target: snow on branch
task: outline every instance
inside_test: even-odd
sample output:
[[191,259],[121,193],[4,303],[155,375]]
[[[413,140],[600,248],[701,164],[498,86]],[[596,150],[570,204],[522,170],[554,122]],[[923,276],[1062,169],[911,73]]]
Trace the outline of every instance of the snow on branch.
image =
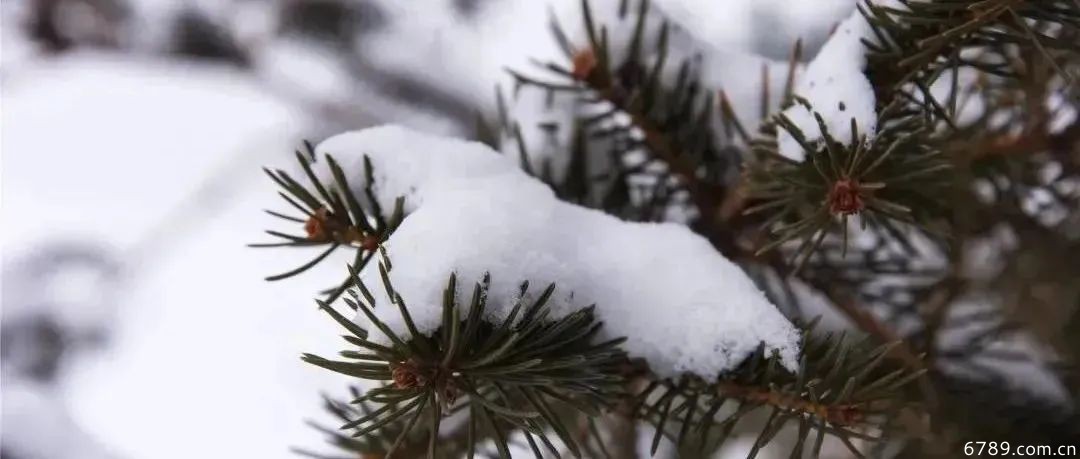
[[[739,267],[716,252],[707,241],[682,225],[630,223],[591,209],[561,202],[547,186],[523,173],[514,162],[479,143],[437,137],[395,126],[385,126],[334,136],[316,147],[319,154],[333,154],[347,171],[362,171],[361,163],[367,158],[373,164],[376,198],[385,205],[404,195],[409,215],[384,245],[392,262],[392,289],[402,297],[421,332],[431,333],[439,326],[446,276],[453,271],[463,286],[478,282],[490,272],[489,315],[496,320],[506,316],[523,280],[535,285],[557,284],[556,297],[550,302],[553,315],[562,316],[588,304],[596,304],[598,317],[605,323],[603,332],[613,337],[626,337],[625,350],[633,357],[644,358],[658,375],[671,377],[689,371],[709,380],[733,368],[760,346],[778,353],[784,366],[794,369],[799,351],[797,330],[786,320]],[[397,308],[391,306],[377,267],[369,264],[360,275],[377,300],[376,315],[397,333],[407,330]],[[350,179],[352,187],[364,187],[367,178]]]
[[[877,125],[874,89],[863,71],[866,64],[865,48],[862,39],[872,39],[871,27],[859,11],[854,11],[850,16],[838,25],[837,29],[810,63],[798,80],[794,93],[808,101],[809,107],[797,103],[781,113],[800,130],[808,142],[821,141],[823,135],[813,113],[818,113],[824,120],[829,135],[838,141],[853,145],[860,140],[852,138],[852,120],[856,125],[859,133],[866,134],[868,139],[873,138]],[[778,138],[779,154],[796,161],[803,161],[806,155],[802,147],[792,134],[781,129]]]

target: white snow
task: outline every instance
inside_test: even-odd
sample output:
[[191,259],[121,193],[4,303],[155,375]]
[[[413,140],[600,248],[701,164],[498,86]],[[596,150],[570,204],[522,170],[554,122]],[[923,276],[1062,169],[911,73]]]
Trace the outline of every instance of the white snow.
[[[569,120],[589,115],[588,110],[604,111],[606,107],[588,106],[565,92],[549,102],[546,91],[525,87],[515,95],[508,68],[547,81],[563,81],[560,77],[538,68],[533,62],[569,63],[549,29],[549,17],[557,18],[574,50],[588,47],[579,0],[513,0],[481,3],[474,17],[462,17],[448,1],[394,2],[378,1],[387,21],[386,26],[362,39],[366,59],[382,70],[418,79],[473,103],[490,119],[495,119],[494,88],[502,89],[511,119],[519,123],[534,168],[549,160],[557,179],[566,163],[572,134]],[[646,62],[654,60],[660,20],[673,21],[666,72],[671,79],[683,60],[699,53],[703,55],[702,78],[707,89],[725,90],[744,126],[753,133],[760,120],[761,66],[770,67],[769,93],[779,95],[787,72],[786,56],[796,37],[782,47],[781,61],[754,54],[754,45],[762,35],[745,26],[752,17],[762,21],[763,10],[745,4],[746,15],[730,15],[725,5],[692,5],[703,8],[701,17],[724,19],[716,29],[737,30],[729,26],[738,25],[739,34],[726,34],[720,42],[707,32],[701,37],[694,32],[703,32],[677,14],[683,0],[654,2],[646,22],[643,49]],[[619,60],[628,47],[635,23],[636,0],[622,19],[618,14],[619,1],[590,1],[594,22],[607,28],[613,56]],[[805,28],[800,20],[784,21],[801,35],[823,37],[831,16],[837,16],[846,0],[831,0],[825,13],[808,17]],[[501,150],[517,155],[517,145],[513,138],[504,138]],[[391,114],[383,119],[408,125],[411,120]],[[551,132],[540,125],[559,124],[559,129]],[[589,145],[595,151],[608,149],[606,145]],[[770,110],[775,108],[780,97],[773,96]],[[778,10],[773,4],[768,11]]]
[[[370,64],[391,73],[398,73],[422,81],[474,104],[490,120],[495,118],[494,89],[499,86],[507,97],[510,118],[518,122],[534,168],[549,161],[557,180],[566,165],[572,135],[569,120],[586,116],[587,105],[564,93],[549,102],[546,92],[526,87],[514,96],[507,68],[552,81],[561,80],[534,66],[533,61],[569,64],[548,28],[549,17],[557,17],[575,50],[587,46],[579,0],[513,0],[480,3],[471,16],[460,13],[449,0],[430,0],[418,3],[377,0],[386,24],[376,31],[359,38]],[[701,56],[701,82],[710,91],[724,91],[744,128],[755,133],[764,114],[777,111],[788,71],[788,57],[797,39],[803,39],[804,55],[812,55],[838,21],[854,10],[855,0],[733,0],[716,3],[698,0],[661,0],[652,3],[646,26],[645,61],[655,59],[655,40],[662,19],[672,24],[666,73],[670,81],[683,59]],[[615,58],[622,57],[634,28],[637,1],[632,1],[627,15],[618,17],[619,0],[590,1],[595,24],[606,26]],[[762,67],[769,68],[768,90],[771,95],[768,106],[762,107]],[[500,150],[517,156],[517,145],[512,137],[504,137]],[[411,118],[390,113],[382,119],[420,127]],[[611,147],[593,139],[588,147],[593,151],[604,151]],[[560,126],[552,132],[541,124]],[[364,97],[368,102],[380,96]]]
[[[701,81],[704,86],[719,91],[723,91],[731,106],[736,118],[751,135],[757,131],[763,119],[762,113],[775,113],[779,108],[790,66],[786,60],[775,60],[752,54],[738,52],[712,47],[707,44],[699,43],[691,45],[702,48],[702,62]],[[767,106],[762,107],[762,96],[764,90],[770,95]],[[718,115],[714,129],[718,132],[723,128]],[[767,72],[768,80],[763,79],[763,69]]]
[[[475,101],[477,105],[489,109],[493,108],[491,96],[494,86],[509,83],[505,69],[535,69],[531,61],[565,60],[548,27],[549,17],[557,17],[573,46],[582,47],[586,45],[579,0],[511,0],[495,2],[481,2],[473,17],[464,17],[456,11],[451,1],[400,2],[389,0],[376,0],[387,21],[386,27],[362,39],[366,57],[381,68],[405,73],[425,80]],[[832,27],[854,9],[855,0],[729,0],[718,2],[703,0],[662,0],[652,2],[646,35],[649,40],[655,39],[661,18],[674,24],[673,35],[687,35],[700,44],[728,52],[785,60],[796,40],[802,37],[807,50],[814,50]],[[611,45],[616,52],[628,45],[638,2],[632,1],[627,15],[621,21],[618,15],[619,0],[590,1],[595,24],[607,26]],[[755,82],[760,79],[755,71],[743,76]],[[655,48],[647,43],[643,49],[651,51]]]
[[49,386],[18,378],[5,371],[0,420],[4,430],[4,452],[16,457],[30,459],[110,459],[116,457],[75,422],[67,412],[64,401]]
[[[226,175],[239,167],[233,154],[241,151],[251,165],[260,163],[254,158],[265,153],[251,139],[290,141],[283,126],[304,124],[308,121],[280,101],[261,92],[256,84],[230,69],[161,61],[137,62],[114,54],[77,53],[58,60],[42,61],[24,67],[3,89],[3,139],[5,173],[3,184],[4,243],[8,248],[60,237],[93,237],[122,249],[135,249],[129,243],[154,230],[169,230],[152,225],[172,216],[170,211],[214,204],[213,196],[193,200],[192,191],[212,170]],[[62,127],[64,135],[53,133]]]
[[[347,173],[357,174],[357,178],[349,177],[350,184],[358,196],[364,196],[362,174],[364,170],[363,155],[368,155],[374,167],[374,190],[383,209],[391,209],[398,196],[405,196],[405,212],[412,212],[424,205],[425,199],[436,195],[432,188],[448,177],[454,178],[495,176],[520,172],[515,162],[493,155],[490,149],[479,147],[477,143],[460,141],[449,141],[445,138],[412,130],[404,127],[395,126],[378,129],[370,129],[334,136],[319,144],[317,148],[318,153],[332,155]],[[329,183],[332,179],[327,170],[322,170],[327,175],[322,179]]]
[[855,8],[856,0],[657,0],[653,3],[671,20],[677,23],[702,42],[730,52],[738,51],[786,60],[795,41],[801,39],[811,51],[819,46],[831,28]]
[[[822,116],[829,134],[839,142],[852,144],[860,139],[852,139],[851,121],[855,120],[859,133],[871,138],[876,130],[875,98],[873,88],[863,72],[865,64],[865,49],[860,40],[871,35],[869,26],[859,12],[855,11],[839,25],[837,29],[800,76],[794,92],[808,101],[813,110]],[[812,143],[824,137],[812,112],[800,104],[796,104],[783,112],[802,132],[805,138]],[[806,157],[803,149],[791,134],[781,129],[778,138],[780,154],[795,161],[801,161]]]
[[22,33],[24,24],[28,21],[31,11],[29,2],[3,2],[0,7],[0,52],[0,74],[5,79],[22,65],[34,57],[38,52],[37,45],[30,40]]
[[[343,395],[344,378],[300,362],[300,352],[333,353],[341,347],[335,327],[311,302],[315,292],[341,279],[341,264],[332,262],[290,282],[266,283],[261,277],[298,265],[314,254],[308,251],[255,250],[244,246],[278,221],[260,211],[280,204],[258,166],[291,164],[292,150],[310,119],[301,110],[263,91],[257,82],[229,68],[91,53],[77,53],[24,65],[3,86],[3,200],[0,208],[5,262],[53,241],[81,241],[95,247],[114,248],[124,264],[115,320],[107,319],[112,332],[100,355],[65,364],[65,377],[55,392],[31,393],[3,375],[4,446],[17,454],[35,447],[39,458],[90,458],[95,453],[83,447],[83,432],[123,458],[244,457],[291,458],[290,446],[316,447],[324,437],[304,424],[304,419],[324,416],[318,392]],[[66,326],[101,325],[100,311],[54,309]],[[5,276],[4,313],[16,312],[8,294],[21,278]],[[64,287],[82,288],[66,277]],[[51,290],[49,298],[67,294]]]
[[282,38],[268,43],[256,49],[255,58],[262,77],[272,84],[298,96],[326,103],[348,100],[352,94],[353,77],[349,73],[347,66],[329,50],[311,41],[292,38]]
[[548,31],[549,3],[554,10],[577,11],[578,1],[547,2],[530,0],[509,1],[484,3],[477,19],[469,20],[457,13],[450,1],[399,2],[395,1],[377,1],[387,21],[384,31],[363,38],[364,56],[381,69],[413,75],[435,84],[489,110],[494,108],[494,92],[496,85],[510,83],[505,68],[530,69],[529,58],[544,60],[557,58],[561,52]]
[[[628,337],[625,348],[632,356],[645,358],[656,373],[669,377],[690,371],[710,380],[738,363],[761,344],[779,352],[786,366],[794,368],[798,355],[797,332],[738,266],[718,254],[707,241],[681,225],[629,223],[599,212],[558,201],[549,188],[520,171],[513,162],[481,144],[434,137],[393,125],[337,135],[320,144],[317,151],[334,153],[354,179],[353,188],[362,187],[362,154],[368,154],[377,172],[376,189],[383,203],[404,192],[411,212],[386,245],[393,267],[391,278],[422,332],[431,332],[440,324],[442,291],[451,272],[456,273],[461,285],[470,286],[490,271],[489,311],[496,318],[508,313],[521,281],[529,280],[534,294],[553,282],[558,285],[551,309],[558,316],[595,303],[607,335]],[[361,274],[378,300],[376,315],[398,333],[409,336],[396,307],[391,307],[373,263]],[[394,177],[384,185],[378,185],[379,177]]]
[[[259,208],[278,208],[278,198],[268,191],[267,181],[254,166],[240,178],[252,186],[229,196],[227,208],[205,220],[204,227],[175,242],[171,255],[134,268],[141,274],[125,293],[126,312],[101,361],[75,372],[67,383],[75,419],[95,436],[128,458],[254,457],[283,458],[296,457],[288,448],[325,449],[323,435],[303,423],[314,418],[332,427],[337,425],[321,407],[320,394],[346,396],[347,378],[304,363],[298,358],[303,351],[329,356],[341,349],[340,328],[318,311],[312,300],[316,292],[343,279],[342,267],[349,256],[343,252],[302,276],[270,284],[261,277],[296,266],[314,255],[310,250],[290,251],[247,248],[244,243],[259,239],[259,231],[276,223],[260,214]],[[177,442],[177,431],[193,440]],[[287,161],[287,154],[272,162]]]
[[1059,133],[1075,122],[1080,114],[1075,104],[1070,104],[1062,92],[1053,92],[1048,94],[1045,103],[1046,107],[1051,114],[1051,120],[1049,124],[1049,131],[1055,133]]

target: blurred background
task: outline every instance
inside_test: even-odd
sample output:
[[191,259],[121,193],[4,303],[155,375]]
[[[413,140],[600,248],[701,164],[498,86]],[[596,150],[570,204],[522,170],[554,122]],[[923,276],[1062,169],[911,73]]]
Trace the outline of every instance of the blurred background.
[[[448,136],[474,137],[478,118],[494,116],[496,87],[506,81],[503,69],[523,66],[555,47],[547,26],[552,9],[542,1],[523,0],[3,0],[0,27],[2,247],[2,425],[0,457],[4,459],[255,457],[293,457],[290,446],[317,447],[324,441],[304,420],[321,418],[320,392],[341,392],[344,381],[299,361],[300,352],[335,353],[337,330],[315,310],[311,294],[339,275],[339,263],[326,263],[286,284],[264,282],[263,277],[294,266],[309,255],[247,249],[272,221],[261,211],[278,203],[259,166],[289,167],[293,149],[303,138],[315,142],[342,131],[393,121]],[[740,2],[725,11],[724,21],[698,13],[696,0],[666,2],[668,15],[709,44],[771,60],[784,60],[796,39],[802,38],[810,57],[836,21],[852,11],[854,0]],[[560,1],[554,10],[576,9],[578,1]],[[758,82],[757,66],[745,78]]]

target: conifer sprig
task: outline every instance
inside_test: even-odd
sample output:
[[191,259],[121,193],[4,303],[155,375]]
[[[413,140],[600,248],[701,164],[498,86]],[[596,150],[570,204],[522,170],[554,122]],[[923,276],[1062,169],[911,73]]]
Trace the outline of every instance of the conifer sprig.
[[[352,377],[385,384],[354,398],[352,404],[373,403],[379,407],[373,411],[350,419],[340,428],[350,430],[353,437],[366,437],[398,422],[405,422],[394,441],[382,451],[390,457],[417,431],[426,435],[428,458],[439,454],[439,429],[445,415],[468,409],[468,444],[475,448],[477,432],[486,432],[495,444],[501,457],[509,457],[509,434],[520,431],[539,458],[541,448],[558,455],[557,440],[576,458],[582,455],[582,441],[575,435],[572,422],[582,415],[597,416],[623,395],[619,374],[627,358],[618,346],[624,339],[597,341],[601,324],[596,321],[591,306],[557,319],[551,317],[547,304],[556,286],[550,285],[531,301],[527,283],[522,284],[519,299],[504,319],[492,322],[487,314],[487,278],[474,286],[468,303],[459,303],[456,276],[449,277],[443,301],[441,327],[427,335],[417,329],[404,299],[395,292],[386,307],[396,307],[409,331],[407,335],[397,334],[374,314],[374,299],[356,271],[352,273],[354,286],[344,302],[371,322],[370,332],[385,336],[382,341],[369,338],[369,330],[360,327],[324,302],[320,307],[350,333],[343,338],[355,348],[341,352],[342,360],[332,360],[305,353],[304,361]],[[379,265],[386,293],[394,291],[385,262]]]
[[[689,374],[673,380],[649,377],[653,382],[644,391],[628,400],[623,388],[637,374],[619,346],[623,339],[594,342],[599,326],[590,307],[552,321],[546,305],[555,288],[551,285],[530,302],[527,283],[523,284],[516,304],[506,318],[492,323],[486,314],[488,278],[475,285],[467,307],[458,302],[456,278],[450,275],[444,296],[441,326],[429,335],[418,332],[405,301],[395,292],[389,306],[398,308],[409,335],[396,334],[374,314],[372,294],[354,270],[354,286],[345,302],[372,325],[362,328],[322,301],[319,306],[350,333],[343,338],[356,348],[341,352],[342,361],[305,354],[304,361],[345,375],[384,384],[361,394],[355,391],[351,406],[328,402],[332,413],[346,418],[340,432],[322,428],[341,449],[398,457],[426,452],[429,457],[444,457],[447,453],[436,445],[464,445],[471,458],[480,436],[494,443],[500,457],[509,457],[510,436],[520,433],[537,458],[566,451],[575,458],[607,449],[595,427],[595,420],[625,399],[637,407],[627,413],[631,418],[648,420],[658,426],[652,445],[654,451],[665,434],[682,447],[698,451],[715,450],[726,440],[741,417],[760,408],[774,413],[762,429],[755,452],[787,422],[798,422],[801,438],[795,448],[816,454],[826,432],[853,448],[852,440],[877,441],[886,415],[895,413],[905,385],[923,374],[905,367],[892,369],[886,358],[892,346],[869,347],[866,339],[853,343],[842,336],[814,337],[814,323],[805,327],[798,373],[792,374],[778,365],[779,356],[756,352],[738,367],[711,384]],[[443,417],[468,409],[468,428],[446,440],[436,440]],[[379,263],[385,291],[394,292],[385,263]],[[369,330],[387,337],[381,341],[371,340]],[[589,434],[580,436],[580,423],[590,425]]]
[[1022,56],[1044,56],[1063,78],[1075,84],[1077,75],[1062,68],[1058,63],[1080,51],[1080,44],[1069,39],[1080,26],[1080,6],[1069,0],[940,0],[932,1],[902,0],[900,9],[867,1],[858,6],[873,30],[876,40],[863,40],[868,49],[868,73],[882,107],[892,101],[895,93],[908,94],[910,100],[923,100],[926,111],[947,118],[944,107],[949,103],[936,100],[929,90],[944,71],[967,67],[996,77],[1013,78],[1020,76],[1010,62]]
[[[569,43],[562,25],[553,20],[552,30],[567,58],[567,62],[537,62],[537,66],[546,76],[531,76],[511,69],[518,88],[528,87],[553,93],[571,93],[592,113],[575,121],[575,128],[583,131],[586,140],[607,142],[614,154],[614,170],[605,174],[609,184],[600,205],[624,216],[652,216],[661,213],[655,210],[679,201],[678,196],[686,194],[698,209],[713,214],[725,192],[723,177],[731,171],[736,162],[732,151],[723,149],[714,128],[716,105],[715,94],[702,85],[698,76],[699,64],[693,56],[674,63],[669,60],[669,25],[664,21],[652,37],[646,25],[652,14],[648,0],[624,2],[620,18],[629,22],[617,26],[634,28],[628,49],[616,52],[608,41],[608,28],[616,25],[594,23],[589,1],[581,1],[587,43]],[[646,186],[633,191],[628,184],[631,178],[648,177]],[[674,77],[664,76],[669,67],[678,69]]]
[[[756,250],[759,254],[791,241],[800,241],[789,264],[798,268],[814,253],[830,233],[838,233],[847,247],[849,217],[859,216],[863,229],[868,225],[879,227],[898,240],[904,239],[904,228],[912,224],[939,231],[946,212],[945,200],[949,197],[952,164],[932,140],[933,125],[918,113],[912,113],[897,103],[883,110],[879,118],[881,128],[872,140],[860,134],[857,124],[852,119],[852,139],[837,139],[832,136],[820,114],[813,112],[824,139],[809,143],[801,129],[781,114],[774,119],[777,126],[791,135],[807,153],[806,161],[798,162],[781,156],[777,151],[776,137],[766,136],[754,143],[759,159],[748,164],[750,201],[744,215],[762,214],[768,217],[760,226],[775,235],[774,239]],[[813,110],[806,101],[796,98],[809,110]]]
[[[403,422],[394,422],[388,423],[362,437],[355,437],[348,435],[348,431],[310,421],[308,425],[324,434],[328,442],[335,450],[346,453],[353,457],[365,458],[372,457],[381,457],[402,433]],[[338,421],[344,423],[370,414],[378,408],[371,403],[352,404],[333,399],[324,395],[323,400],[324,409]],[[317,453],[304,448],[294,448],[294,452],[303,456],[318,459],[329,459],[341,456]],[[407,446],[422,445],[424,440],[418,432],[413,432],[408,439]],[[350,392],[353,399],[359,398],[362,394],[357,387],[350,387]],[[403,457],[415,456],[423,452],[398,450]],[[391,403],[393,410],[397,406]]]
[[723,444],[743,417],[758,411],[768,411],[770,415],[760,431],[748,457],[754,457],[787,423],[797,423],[799,434],[790,457],[819,457],[823,437],[827,434],[840,440],[857,456],[861,454],[852,441],[856,439],[873,442],[879,440],[887,418],[906,408],[917,413],[917,408],[899,401],[905,399],[905,386],[921,376],[924,371],[891,366],[886,356],[896,343],[872,347],[868,337],[853,341],[842,334],[817,336],[813,332],[815,323],[803,327],[803,352],[797,373],[790,373],[779,365],[779,358],[759,350],[738,367],[715,382],[706,382],[697,377],[685,376],[676,380],[655,380],[636,396],[639,416],[655,424],[658,428],[651,443],[654,454],[662,435],[666,435],[685,451],[711,451]]
[[[294,153],[310,185],[305,186],[283,170],[264,168],[264,172],[281,188],[278,194],[298,215],[266,210],[268,214],[295,225],[301,225],[305,234],[299,235],[270,230],[265,232],[281,241],[250,244],[251,247],[284,247],[317,248],[321,251],[317,256],[295,268],[266,278],[269,281],[283,280],[303,273],[326,259],[338,249],[354,250],[353,265],[361,268],[367,264],[404,218],[403,206],[405,198],[398,198],[390,214],[385,214],[374,194],[374,173],[372,163],[365,157],[364,170],[366,180],[363,197],[356,195],[350,187],[344,171],[330,154],[324,156],[333,181],[326,183],[313,171],[317,158],[311,144],[305,141],[301,150]],[[353,284],[348,276],[341,284],[322,292],[326,296],[325,301],[332,302]]]
[[[664,210],[684,196],[699,231],[731,259],[770,267],[785,285],[795,273],[880,344],[805,333],[799,373],[789,374],[761,351],[715,383],[688,376],[668,380],[654,376],[628,416],[658,425],[653,451],[665,435],[687,450],[709,450],[724,442],[748,412],[769,413],[753,445],[752,456],[786,426],[798,427],[792,457],[817,456],[825,435],[835,436],[858,456],[857,440],[877,441],[905,408],[924,408],[937,421],[967,426],[948,412],[951,400],[935,404],[936,391],[964,385],[932,365],[946,358],[964,363],[984,356],[985,344],[1007,330],[1002,321],[946,320],[948,307],[971,286],[961,277],[962,245],[978,232],[1001,224],[1052,240],[1056,235],[1021,206],[1047,165],[1061,165],[1063,182],[1077,177],[1077,122],[1051,132],[1047,116],[1027,117],[1057,89],[1076,100],[1077,3],[1068,1],[980,0],[899,1],[906,9],[860,4],[877,38],[867,41],[869,76],[877,94],[878,134],[872,138],[837,139],[818,121],[825,140],[809,143],[793,123],[778,116],[752,141],[721,92],[718,105],[696,79],[693,60],[683,62],[676,78],[664,78],[669,27],[661,26],[652,55],[644,52],[648,3],[623,0],[621,11],[635,29],[628,54],[614,55],[607,26],[594,23],[587,1],[582,1],[588,42],[571,44],[557,22],[551,28],[566,54],[565,62],[538,63],[547,77],[513,73],[520,86],[573,95],[584,105],[605,110],[571,121],[574,133],[568,172],[555,184],[548,164],[534,171],[519,128],[501,110],[503,130],[517,138],[525,171],[552,184],[559,197],[632,219],[664,220]],[[306,355],[310,363],[385,385],[354,397],[354,411],[333,405],[349,429],[333,433],[346,450],[368,454],[474,454],[480,443],[493,442],[500,456],[508,455],[512,437],[525,438],[533,454],[560,453],[559,441],[570,454],[592,456],[589,442],[579,436],[586,419],[592,439],[600,441],[593,420],[623,396],[621,389],[638,375],[627,373],[616,341],[593,357],[591,311],[548,321],[542,301],[517,305],[508,319],[492,322],[472,313],[485,307],[486,282],[476,286],[469,308],[458,306],[451,276],[441,327],[430,334],[393,335],[373,316],[373,300],[354,272],[342,288],[355,287],[348,304],[387,337],[379,342],[324,302],[321,307],[350,332],[351,348],[337,361]],[[965,126],[957,118],[960,95],[957,68],[980,72],[977,89],[1001,99],[987,105],[986,115]],[[332,195],[319,208],[306,206],[307,223],[323,208],[321,244],[357,243],[344,221],[334,229]],[[929,246],[945,254],[946,266],[920,267],[912,226],[938,237]],[[855,215],[882,240],[848,255],[847,220]],[[750,188],[747,212],[732,221],[721,216],[740,212],[743,202],[722,211],[737,188],[735,168],[749,156],[744,172]],[[801,140],[808,159],[800,163],[778,156],[775,138],[778,128]],[[974,324],[984,328],[979,338],[949,347],[939,346],[941,330]],[[556,343],[568,366],[551,368],[545,345],[537,355],[519,355],[532,339]],[[610,171],[592,169],[587,155],[610,154],[587,148],[595,140],[607,141],[615,160]],[[740,136],[757,154],[743,154],[737,141],[721,147],[711,110],[717,110],[729,137]],[[441,418],[457,411],[469,411],[465,431],[440,435]],[[972,181],[986,179],[998,193],[991,202],[955,199],[971,194]],[[948,100],[935,99],[928,88],[945,74],[953,78]],[[882,311],[916,321],[915,331],[897,329],[876,314]],[[630,177],[653,177],[649,190],[633,190]],[[396,294],[390,300],[410,325],[408,308]],[[305,201],[290,191],[291,179],[271,174],[299,204]],[[974,228],[958,228],[961,213],[976,215]],[[805,103],[791,93],[794,70],[783,98],[787,103]],[[774,230],[774,239],[759,243],[760,228]],[[1054,239],[1064,254],[1077,248]],[[787,262],[776,254],[789,248],[793,257]],[[1032,89],[1050,81],[1056,89]],[[907,387],[917,380],[919,394]],[[1058,76],[1046,78],[1047,66]]]

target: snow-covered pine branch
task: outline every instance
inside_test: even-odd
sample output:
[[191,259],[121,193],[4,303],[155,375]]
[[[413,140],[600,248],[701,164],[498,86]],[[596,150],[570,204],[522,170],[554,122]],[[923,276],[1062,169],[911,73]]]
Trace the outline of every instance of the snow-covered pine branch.
[[[487,324],[507,324],[511,306],[534,301],[561,321],[583,311],[605,323],[600,336],[626,338],[619,348],[648,364],[647,387],[624,414],[655,424],[652,452],[666,435],[681,447],[693,425],[701,429],[704,447],[715,422],[731,427],[747,411],[764,406],[772,410],[749,454],[753,456],[791,419],[799,422],[799,436],[791,457],[800,457],[809,435],[818,434],[815,455],[826,430],[859,456],[851,438],[877,440],[872,431],[912,400],[933,400],[935,390],[952,382],[927,371],[921,352],[932,352],[947,309],[965,287],[962,269],[918,268],[922,238],[932,241],[929,250],[948,259],[945,241],[958,208],[971,206],[955,168],[969,168],[967,153],[949,150],[964,140],[953,120],[960,88],[955,77],[942,98],[941,76],[976,69],[1002,78],[993,82],[1014,91],[1009,79],[1027,75],[1035,87],[1048,82],[1005,67],[1013,53],[1003,45],[979,60],[959,48],[986,42],[1033,47],[1050,57],[1057,29],[1030,29],[1047,11],[1007,0],[989,0],[969,9],[963,2],[905,2],[866,0],[840,22],[804,69],[798,44],[787,63],[733,47],[700,42],[701,23],[676,1],[657,2],[662,15],[654,17],[647,2],[584,2],[575,22],[552,26],[557,41],[531,57],[517,52],[508,62],[529,63],[499,78],[525,90],[499,102],[499,129],[478,136],[508,153],[506,158],[479,144],[435,138],[389,126],[329,138],[317,151],[344,161],[353,195],[366,194],[383,209],[402,197],[408,217],[379,241],[384,263],[366,265],[359,276],[362,294],[347,304],[363,312],[355,323],[335,315],[358,338],[350,343],[384,352],[394,346],[397,354],[379,357],[384,365],[341,363],[309,358],[309,362],[364,379],[395,381],[368,394],[410,394],[417,374],[455,395],[445,375],[477,381],[450,363],[454,355],[418,365],[398,335],[437,341],[454,336],[456,305],[444,280],[479,285]],[[790,324],[728,257],[739,260],[752,273],[777,277],[779,288],[760,283],[777,303],[800,281],[867,334],[855,346],[829,336],[824,339]],[[908,333],[877,317],[882,304],[925,328]],[[521,281],[559,286],[553,298],[517,297]],[[884,277],[905,279],[896,299],[876,291]],[[578,376],[642,384],[641,375],[619,372]],[[726,400],[737,400],[731,417],[717,415]],[[685,225],[629,223],[610,215],[645,221],[678,222]],[[1053,10],[1058,23],[1074,19],[1066,10]],[[900,386],[917,379],[919,390],[904,394]],[[864,248],[869,233],[887,242]],[[537,362],[507,362],[517,372]],[[566,20],[566,3],[551,16]],[[698,5],[693,13],[714,12],[713,6]],[[463,328],[478,326],[472,317],[460,323]],[[521,374],[502,374],[511,385]],[[1048,140],[1032,148],[1058,148]],[[774,113],[777,92],[784,112]],[[862,231],[850,245],[848,231]],[[390,422],[364,414],[363,421]],[[1016,150],[1009,138],[1002,150]]]
[[[379,244],[380,262],[353,269],[350,295],[341,301],[357,313],[353,320],[339,312],[342,308],[320,301],[321,308],[346,330],[349,346],[337,361],[305,353],[304,361],[361,380],[387,382],[353,396],[362,409],[330,409],[348,422],[342,428],[364,439],[350,448],[360,453],[423,450],[407,438],[426,434],[429,454],[436,450],[444,414],[469,410],[468,423],[484,423],[502,457],[511,456],[506,436],[517,428],[529,440],[535,434],[554,452],[547,435],[553,432],[575,457],[592,442],[605,443],[595,430],[579,439],[569,434],[571,424],[595,423],[600,412],[653,423],[651,451],[677,426],[679,446],[710,444],[718,408],[730,402],[729,424],[762,407],[791,415],[769,418],[762,431],[775,431],[791,421],[807,436],[813,423],[829,424],[828,434],[849,443],[881,425],[883,412],[902,388],[923,373],[888,363],[890,345],[875,346],[840,335],[812,336],[813,324],[792,325],[766,298],[742,268],[725,258],[706,240],[681,224],[629,222],[557,199],[551,188],[521,170],[516,162],[481,143],[444,138],[390,125],[335,136],[318,145],[314,156],[326,157],[335,184],[348,183],[349,189],[322,190],[333,201],[340,195],[366,195],[369,214],[391,203],[399,204],[406,215]],[[444,434],[457,440],[440,451],[455,451],[466,432],[459,429]],[[424,413],[433,413],[427,428],[414,428]],[[571,410],[557,415],[547,404],[557,402]],[[476,446],[472,432],[465,445]],[[313,175],[314,183],[331,182]]]
[[[778,352],[784,365],[794,371],[798,357],[797,333],[739,267],[712,249],[708,242],[682,225],[623,222],[604,213],[559,201],[548,187],[522,172],[514,162],[480,143],[438,137],[394,126],[386,126],[334,136],[317,146],[317,153],[334,155],[346,170],[359,170],[366,155],[375,167],[375,194],[385,206],[404,195],[408,215],[384,246],[393,263],[391,278],[395,290],[404,298],[420,330],[431,333],[439,324],[446,276],[453,272],[465,286],[477,282],[487,273],[491,273],[490,305],[510,305],[521,281],[538,285],[557,284],[559,296],[551,302],[555,316],[567,315],[583,304],[595,304],[606,335],[628,338],[624,347],[631,356],[644,358],[654,372],[671,377],[689,371],[709,381],[738,364],[761,345]],[[387,297],[374,264],[366,268],[361,276],[380,301]],[[377,307],[378,317],[398,332],[406,331],[396,308]],[[505,318],[506,308],[488,310],[495,319]],[[363,187],[363,177],[353,178],[353,187]]]

